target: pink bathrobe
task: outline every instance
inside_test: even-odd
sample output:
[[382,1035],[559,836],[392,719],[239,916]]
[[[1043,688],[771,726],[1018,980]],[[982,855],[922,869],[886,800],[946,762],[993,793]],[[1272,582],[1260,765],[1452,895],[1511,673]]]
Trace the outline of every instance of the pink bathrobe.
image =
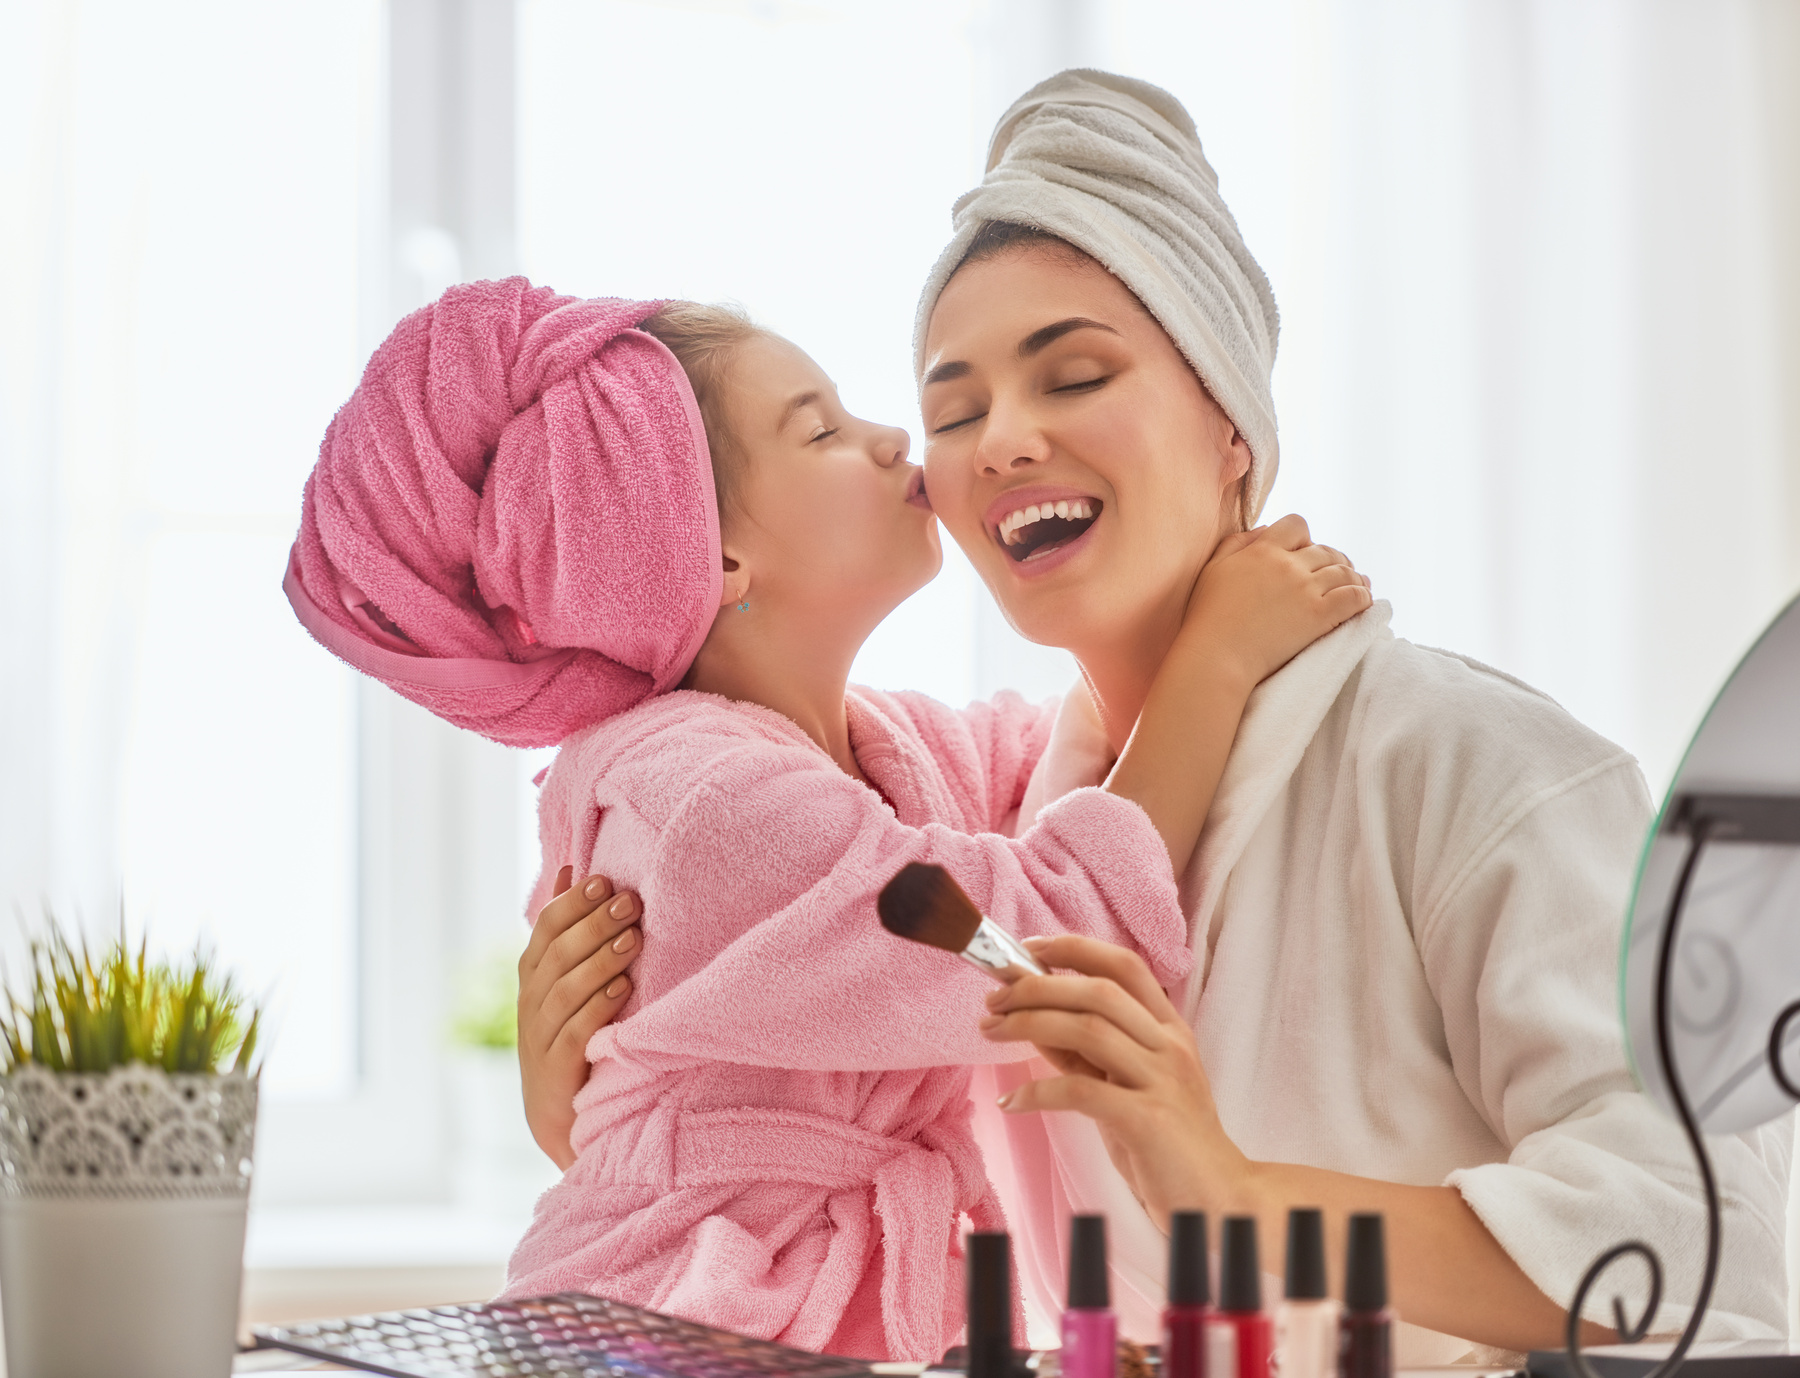
[[987,1043],[977,1030],[988,979],[949,955],[893,938],[878,925],[874,896],[905,862],[942,863],[988,915],[1020,936],[1075,931],[1140,950],[1165,986],[1187,974],[1191,955],[1167,853],[1139,807],[1095,788],[1077,790],[1045,808],[1023,838],[1007,837],[1053,716],[1008,693],[959,713],[922,696],[854,689],[847,701],[852,749],[873,790],[847,776],[788,719],[760,707],[687,691],[665,695],[568,739],[550,771],[539,803],[545,868],[532,902],[535,913],[560,865],[604,874],[641,895],[648,918],[628,1014],[590,1042],[591,1078],[576,1100],[575,1165],[541,1200],[509,1267],[510,1296],[577,1288],[806,1348],[868,1358],[935,1359],[961,1331],[961,1230],[1005,1228],[971,1133],[968,1064],[1019,1058],[1029,1050]]

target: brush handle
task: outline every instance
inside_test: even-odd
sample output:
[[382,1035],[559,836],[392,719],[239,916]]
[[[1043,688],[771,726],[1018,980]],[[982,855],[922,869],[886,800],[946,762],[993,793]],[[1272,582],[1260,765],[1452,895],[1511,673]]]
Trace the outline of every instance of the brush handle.
[[1004,983],[1015,980],[1022,974],[1047,974],[1046,970],[1014,936],[984,916],[974,936],[961,954],[968,962]]

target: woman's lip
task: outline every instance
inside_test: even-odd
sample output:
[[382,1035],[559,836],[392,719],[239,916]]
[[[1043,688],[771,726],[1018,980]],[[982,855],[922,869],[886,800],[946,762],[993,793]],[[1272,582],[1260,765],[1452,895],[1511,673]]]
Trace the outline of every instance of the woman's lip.
[[1097,495],[1071,487],[1059,485],[1034,484],[1006,491],[992,501],[984,514],[984,521],[991,535],[999,541],[999,524],[1017,510],[1029,506],[1062,501],[1087,501],[1099,507],[1103,505]]
[[1021,579],[1034,579],[1045,575],[1060,567],[1076,556],[1092,538],[1101,518],[1097,515],[1079,535],[1044,555],[1016,562],[1007,555],[1002,562],[1009,573]]

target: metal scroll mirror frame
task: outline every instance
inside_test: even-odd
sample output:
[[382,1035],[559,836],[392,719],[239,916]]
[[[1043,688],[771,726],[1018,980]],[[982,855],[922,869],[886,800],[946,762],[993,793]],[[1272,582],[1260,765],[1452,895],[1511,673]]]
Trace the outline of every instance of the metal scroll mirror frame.
[[[1634,1072],[1652,1100],[1683,1125],[1696,1156],[1709,1211],[1706,1260],[1691,1319],[1669,1354],[1646,1378],[1666,1378],[1683,1360],[1701,1326],[1717,1272],[1721,1245],[1718,1193],[1702,1137],[1751,1130],[1793,1109],[1800,1096],[1800,602],[1798,597],[1777,616],[1727,679],[1691,743],[1648,838],[1641,858],[1621,956],[1621,1006]],[[1633,1254],[1650,1267],[1651,1296],[1635,1322],[1615,1299],[1615,1325],[1626,1342],[1643,1338],[1661,1299],[1661,1264],[1651,1246],[1634,1239],[1605,1252],[1590,1268],[1570,1308],[1566,1336],[1569,1365],[1584,1378],[1597,1378],[1577,1344],[1577,1320],[1588,1293],[1608,1265]]]

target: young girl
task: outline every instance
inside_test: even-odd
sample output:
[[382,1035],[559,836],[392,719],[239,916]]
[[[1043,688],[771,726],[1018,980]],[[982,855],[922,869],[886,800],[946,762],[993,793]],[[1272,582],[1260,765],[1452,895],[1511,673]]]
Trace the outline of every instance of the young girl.
[[[1196,585],[1134,737],[1107,784],[1058,799],[1019,840],[1004,835],[1049,730],[1049,715],[1010,696],[957,713],[920,696],[847,688],[848,666],[873,626],[938,569],[936,528],[903,432],[850,417],[809,357],[729,312],[680,304],[569,301],[515,280],[456,289],[397,328],[332,426],[309,490],[287,588],[302,619],[328,647],[446,717],[509,743],[562,741],[540,802],[545,880],[567,863],[616,878],[660,917],[638,964],[630,1017],[596,1037],[571,1141],[575,1163],[542,1201],[509,1269],[509,1294],[582,1289],[808,1347],[872,1358],[935,1358],[959,1329],[959,1225],[1002,1225],[969,1130],[968,1063],[1023,1055],[982,1040],[971,1019],[987,986],[975,971],[881,931],[873,898],[899,867],[915,859],[945,865],[984,911],[1021,936],[1075,932],[1135,948],[1165,985],[1184,976],[1190,957],[1171,867],[1186,864],[1251,687],[1369,601],[1363,580],[1293,520],[1235,538]],[[1047,567],[1095,514],[1091,495],[1017,486],[988,512],[998,537]]]

